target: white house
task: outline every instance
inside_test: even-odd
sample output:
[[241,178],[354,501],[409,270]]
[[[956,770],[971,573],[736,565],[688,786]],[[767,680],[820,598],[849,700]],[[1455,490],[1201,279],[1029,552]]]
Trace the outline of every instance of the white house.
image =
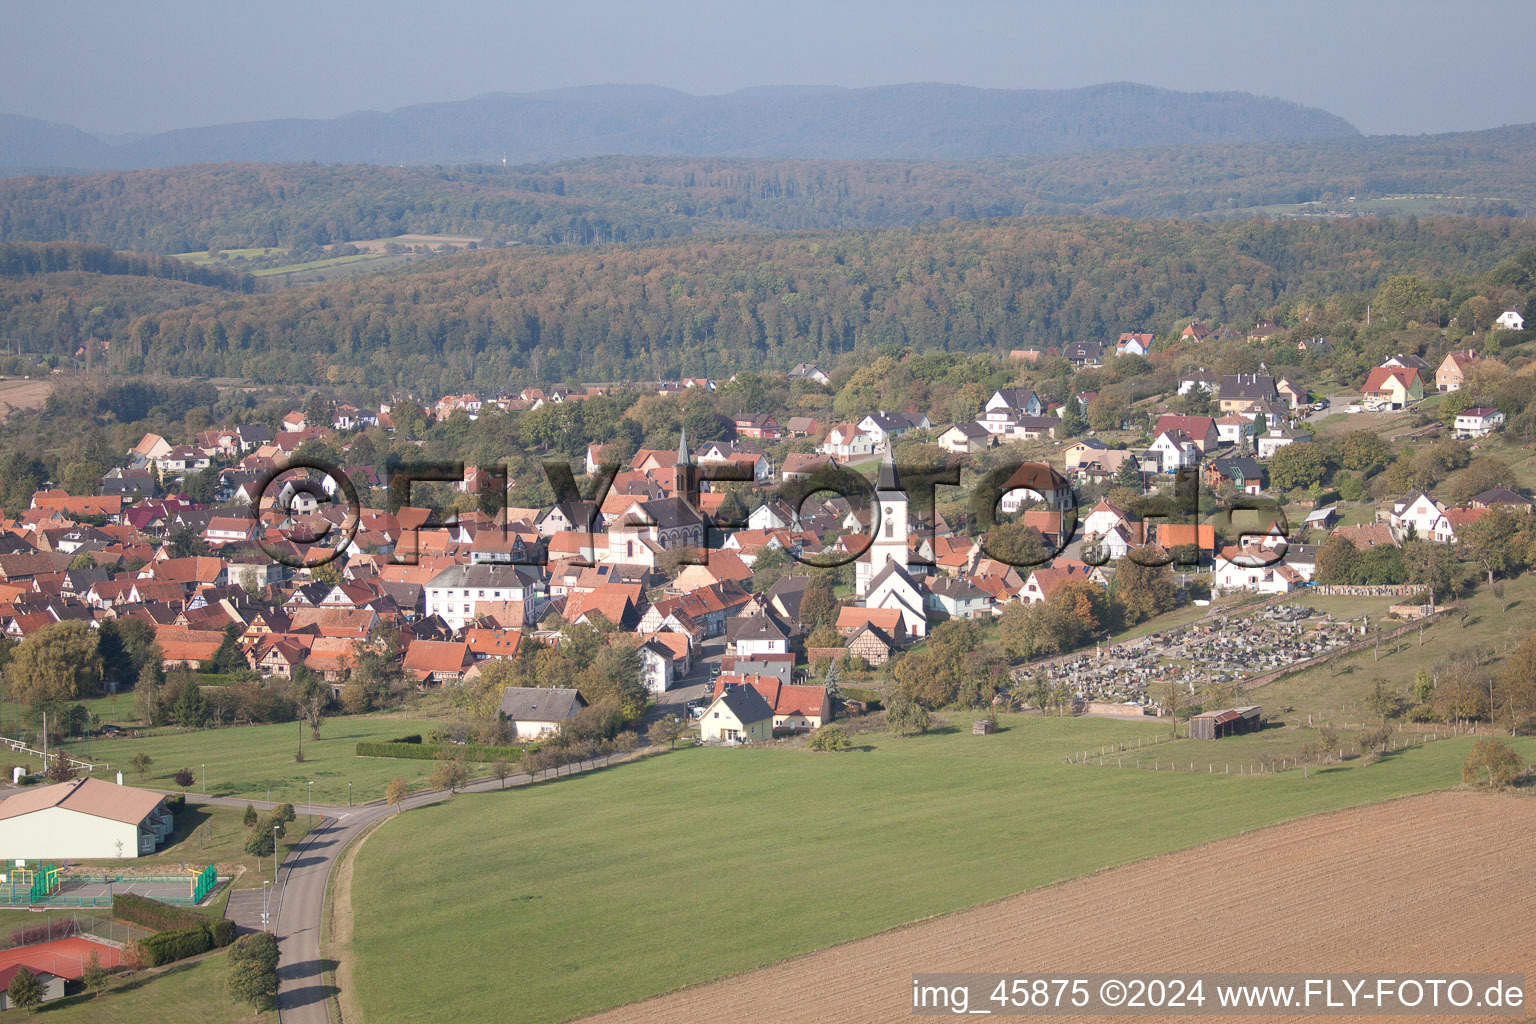
[[114,784],[100,779],[84,778],[23,791],[0,803],[0,858],[7,860],[123,859],[151,855],[173,831],[173,819],[161,793]]
[[1270,459],[1278,449],[1299,442],[1308,442],[1312,439],[1310,434],[1281,427],[1270,429],[1267,434],[1258,438],[1257,443],[1257,452],[1260,459]]
[[427,616],[440,615],[456,632],[476,617],[475,605],[480,602],[529,601],[538,599],[540,584],[534,581],[535,567],[483,562],[450,566],[428,581],[425,587],[425,612]]
[[1504,413],[1496,408],[1476,407],[1465,410],[1457,415],[1454,422],[1454,437],[1459,438],[1478,438],[1487,436],[1502,426],[1506,418]]
[[1519,331],[1524,329],[1524,320],[1520,313],[1512,309],[1502,312],[1494,322],[1495,327],[1501,329],[1507,329]]
[[1195,466],[1199,462],[1200,452],[1198,445],[1185,432],[1169,430],[1159,434],[1149,450],[1158,456],[1162,473],[1172,474],[1181,469]]
[[1411,529],[1417,537],[1427,539],[1431,537],[1436,524],[1444,514],[1444,507],[1422,492],[1414,491],[1394,503],[1389,521],[1394,534],[1401,539]]
[[1284,556],[1250,547],[1243,549],[1228,546],[1215,559],[1212,587],[1215,592],[1224,593],[1242,590],[1265,594],[1284,594],[1306,585],[1306,578],[1297,568],[1287,563]]
[[1122,333],[1117,341],[1115,351],[1116,356],[1134,355],[1145,356],[1149,351],[1154,339],[1153,335],[1149,333]]
[[521,687],[505,687],[497,708],[513,726],[518,740],[536,739],[558,732],[562,724],[588,705],[577,690],[573,688]]
[[818,449],[821,453],[832,456],[843,462],[864,458],[873,454],[877,448],[877,442],[873,435],[850,423],[844,423],[833,427],[828,433],[827,438]]
[[727,686],[704,712],[700,719],[700,734],[703,742],[732,743],[766,741],[772,738],[774,710],[753,686]]

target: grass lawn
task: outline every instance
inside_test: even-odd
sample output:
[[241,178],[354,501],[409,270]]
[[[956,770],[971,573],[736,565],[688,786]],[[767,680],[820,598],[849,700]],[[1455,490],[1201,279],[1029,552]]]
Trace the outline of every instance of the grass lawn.
[[103,991],[78,995],[39,1007],[36,1014],[52,1024],[270,1024],[276,1024],[279,1015],[274,1011],[259,1013],[229,995],[226,985],[228,972],[227,953],[222,950],[199,959],[177,963],[155,971],[141,971],[122,981],[115,980]]
[[[853,752],[820,755],[792,747],[753,749],[695,748],[552,784],[459,798],[392,818],[358,851],[352,892],[356,991],[364,1020],[436,1021],[449,1003],[466,1020],[556,1021],[871,934],[893,926],[1306,814],[1455,785],[1470,741],[1455,740],[1303,780],[1297,773],[1252,777],[1068,767],[1063,752],[1148,736],[1145,722],[1005,716],[1000,734],[970,736],[968,715],[938,733],[908,740],[860,733]],[[430,949],[432,971],[401,971]],[[495,973],[484,971],[485,950],[502,950]]]
[[[425,785],[434,762],[391,758],[362,758],[355,755],[355,744],[361,740],[382,740],[430,729],[430,723],[400,718],[345,716],[328,720],[322,725],[320,741],[311,740],[308,727],[297,722],[168,733],[141,738],[95,739],[90,747],[96,759],[111,764],[105,778],[122,769],[125,782],[175,790],[172,774],[186,766],[198,780],[187,792],[202,793],[202,764],[207,764],[207,795],[267,799],[293,802],[299,809],[308,799],[307,781],[313,780],[315,803],[346,804],[350,780],[354,802],[361,803],[382,798],[389,781],[399,774],[414,787]],[[139,752],[148,755],[154,763],[142,779],[130,766],[130,759]],[[302,732],[305,762],[294,761]],[[84,744],[78,743],[66,749],[84,755]]]
[[[210,863],[217,864],[220,875],[235,876],[234,888],[253,888],[273,879],[273,857],[258,858],[246,853],[244,847],[249,833],[243,823],[243,808],[189,804],[175,815],[175,829],[168,843],[153,855],[132,860],[70,861],[74,867],[95,866],[110,870],[124,870],[145,873],[179,874],[183,865],[200,868]],[[308,830],[304,808],[296,804],[297,820],[287,824],[278,839],[279,860],[285,859],[289,851],[301,841]]]

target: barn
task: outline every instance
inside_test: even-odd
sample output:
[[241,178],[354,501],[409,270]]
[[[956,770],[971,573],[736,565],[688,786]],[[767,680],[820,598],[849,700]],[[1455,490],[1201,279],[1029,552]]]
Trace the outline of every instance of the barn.
[[1209,740],[1260,731],[1262,707],[1254,705],[1210,711],[1192,717],[1189,721],[1190,738]]

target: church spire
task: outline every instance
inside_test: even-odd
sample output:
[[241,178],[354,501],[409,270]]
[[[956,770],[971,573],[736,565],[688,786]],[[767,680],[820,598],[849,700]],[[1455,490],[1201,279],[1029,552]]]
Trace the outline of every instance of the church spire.
[[677,465],[681,467],[689,464],[690,458],[686,437],[686,426],[680,428],[680,438],[677,455]]
[[892,491],[904,491],[893,457],[893,444],[889,440],[877,474],[876,487],[877,492]]

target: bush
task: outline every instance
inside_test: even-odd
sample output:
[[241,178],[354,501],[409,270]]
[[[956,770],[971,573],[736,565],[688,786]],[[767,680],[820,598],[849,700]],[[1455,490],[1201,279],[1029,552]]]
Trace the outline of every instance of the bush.
[[165,803],[168,810],[173,814],[179,813],[185,808],[185,796],[182,794],[173,794],[165,797]]
[[225,918],[213,919],[204,918],[196,926],[161,932],[137,941],[136,945],[144,967],[155,967],[180,960],[231,944],[236,938],[236,927],[233,921]]
[[355,745],[356,756],[428,760],[434,760],[447,755],[463,755],[466,760],[477,762],[490,762],[501,759],[514,761],[521,757],[524,748],[517,746],[497,746],[473,744],[437,743],[423,743],[418,741],[400,740],[386,742],[360,741]]
[[845,751],[851,748],[852,744],[850,739],[845,730],[839,725],[835,723],[829,723],[817,729],[810,738],[809,745],[812,750],[819,751]]
[[253,805],[248,803],[243,816],[243,824],[247,827],[251,827],[257,824],[258,820],[258,815]]
[[112,915],[118,919],[157,931],[189,928],[199,926],[207,920],[203,915],[141,896],[130,894],[114,894],[112,905]]
[[172,777],[173,782],[184,789],[189,788],[196,780],[192,772],[187,768],[181,768],[174,773]]
[[295,821],[296,815],[293,804],[289,803],[284,803],[276,807],[273,812],[273,819],[278,821],[291,823]]

